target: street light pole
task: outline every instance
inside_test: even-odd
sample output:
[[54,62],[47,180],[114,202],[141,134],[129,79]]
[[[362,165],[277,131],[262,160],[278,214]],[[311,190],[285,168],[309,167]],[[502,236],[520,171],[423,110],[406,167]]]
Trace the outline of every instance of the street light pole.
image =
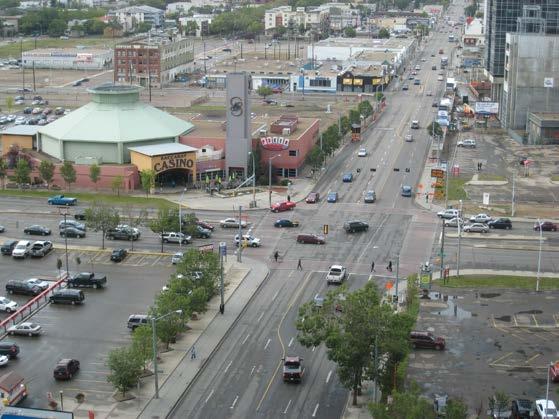
[[238,234],[238,240],[237,260],[240,264],[242,262],[241,258],[242,240],[243,239],[242,234],[242,218],[241,220],[242,212],[242,207],[243,206],[239,205],[239,218],[238,223],[239,227]]
[[457,264],[457,271],[456,276],[458,277],[460,276],[460,272],[461,242],[461,230],[462,232],[461,223],[461,219],[463,207],[463,202],[464,201],[460,200],[460,211],[457,224],[458,232],[458,243]]
[[271,190],[272,178],[272,166],[271,162],[274,158],[279,156],[280,155],[276,155],[268,158],[269,162],[269,206],[270,208],[272,204],[271,200],[272,188]]
[[182,248],[182,203],[184,195],[187,189],[185,188],[184,188],[181,194],[181,196],[179,202],[179,247]]
[[159,317],[151,317],[152,335],[152,342],[153,358],[153,362],[155,390],[155,399],[159,398],[159,389],[157,359],[157,350],[156,327],[156,321],[160,320],[173,314],[178,314],[182,315],[183,311],[180,309],[168,313]]
[[398,307],[399,301],[398,289],[399,285],[399,260],[400,256],[398,255],[397,254],[396,265],[396,278],[395,287],[396,303],[396,307]]
[[[66,271],[67,275],[69,275],[69,271],[68,252],[68,247],[67,236],[66,231],[64,235],[65,247],[65,257]],[[63,215],[64,217],[64,224],[66,230],[67,224],[67,217],[68,213],[67,210],[63,210],[65,211],[60,215]]]
[[255,186],[255,157],[253,152],[251,151],[249,151],[248,155],[252,155],[253,173],[253,178],[252,185],[253,193],[252,208],[256,208],[256,202],[255,195],[256,191]]
[[515,179],[516,171],[513,171],[512,180],[512,193],[511,212],[511,217],[514,217],[515,213]]
[[537,269],[537,276],[536,289],[537,293],[539,291],[540,281],[541,261],[541,257],[542,247],[543,234],[542,231],[543,231],[540,219],[538,218],[537,223],[538,221],[539,231],[539,236],[540,234],[539,241],[538,264]]

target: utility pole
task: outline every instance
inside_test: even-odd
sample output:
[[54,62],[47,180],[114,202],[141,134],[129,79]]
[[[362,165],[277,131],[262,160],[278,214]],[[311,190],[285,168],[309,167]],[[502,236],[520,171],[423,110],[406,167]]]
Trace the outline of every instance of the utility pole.
[[512,180],[512,193],[511,212],[511,217],[514,217],[515,213],[515,179],[516,171],[513,171]]
[[543,229],[542,228],[542,224],[539,218],[538,218],[537,222],[539,227],[539,236],[540,234],[539,241],[539,249],[538,256],[537,273],[536,292],[539,292],[540,284],[541,261],[542,243],[543,237],[542,233]]
[[[445,230],[445,226],[444,219],[442,219],[443,223],[441,242],[440,255],[441,262],[440,267],[440,279],[445,278],[443,277],[444,265],[444,248]],[[444,279],[443,282],[444,284]]]
[[[458,242],[457,263],[457,271],[456,276],[458,277],[460,276],[460,272],[461,250],[461,236],[462,228],[461,224],[463,207],[463,202],[464,201],[460,200],[460,211],[458,219],[457,228],[458,226]],[[444,225],[444,220],[443,223]]]
[[25,92],[25,71],[23,59],[23,38],[20,38],[20,60],[22,71],[22,91]]
[[396,274],[395,289],[396,303],[396,307],[398,307],[399,301],[399,289],[398,291],[399,285],[399,260],[400,256],[398,255],[397,254],[396,265]]
[[151,74],[150,55],[151,33],[151,31],[150,34],[148,38],[147,59],[148,73],[148,85],[149,99],[150,104],[152,99],[151,86]]
[[203,41],[203,52],[204,70],[204,74],[206,77],[207,73],[207,64],[206,47],[206,43],[207,42]]
[[35,69],[35,64],[33,59],[32,66],[33,83],[33,91],[36,92],[36,86]]
[[242,223],[241,219],[242,213],[242,206],[239,206],[239,225],[238,236],[239,238],[237,256],[237,260],[240,264],[242,261],[241,257],[242,243]]
[[219,248],[220,262],[220,313],[224,315],[224,307],[225,305],[224,300],[224,276],[223,261],[224,257],[226,254],[226,242],[220,242]]

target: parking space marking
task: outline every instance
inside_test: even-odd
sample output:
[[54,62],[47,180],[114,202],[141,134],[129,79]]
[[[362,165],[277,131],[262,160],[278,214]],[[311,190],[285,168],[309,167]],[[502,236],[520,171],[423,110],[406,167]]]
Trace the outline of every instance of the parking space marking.
[[107,385],[107,381],[94,380],[80,379],[75,379],[74,381],[77,383],[81,382],[88,383],[100,383],[106,385]]
[[513,352],[510,352],[495,360],[488,365],[492,365],[491,366],[495,365],[500,362],[508,358],[513,355]]
[[541,355],[541,354],[538,353],[536,354],[525,361],[525,364],[528,364],[529,363]]
[[156,266],[159,261],[161,258],[161,256],[157,256],[154,262],[150,264],[153,266]]
[[533,317],[534,322],[536,325],[537,327],[538,325],[538,323],[536,318],[535,315],[532,314],[532,319]]

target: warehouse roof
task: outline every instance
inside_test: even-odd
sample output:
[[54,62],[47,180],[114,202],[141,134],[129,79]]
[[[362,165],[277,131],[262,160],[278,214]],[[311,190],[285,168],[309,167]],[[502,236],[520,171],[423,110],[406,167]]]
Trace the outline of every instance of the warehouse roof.
[[0,134],[5,135],[14,135],[31,136],[36,135],[37,132],[40,127],[41,126],[33,125],[15,125],[17,126],[10,127],[0,132]]
[[148,146],[131,147],[127,148],[131,151],[134,151],[151,157],[155,156],[171,154],[176,154],[180,153],[197,151],[196,148],[179,143],[165,143],[167,144],[146,145]]

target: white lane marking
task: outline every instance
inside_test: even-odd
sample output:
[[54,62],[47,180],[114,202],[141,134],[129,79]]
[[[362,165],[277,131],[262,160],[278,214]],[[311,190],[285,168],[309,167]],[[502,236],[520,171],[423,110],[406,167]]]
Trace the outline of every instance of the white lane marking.
[[233,409],[235,406],[238,400],[238,397],[240,396],[236,396],[231,406],[230,405],[230,409]]
[[283,410],[283,414],[287,414],[287,412],[292,402],[292,400],[290,399],[284,411]]
[[212,389],[208,396],[205,400],[206,405],[207,404],[209,400],[212,396],[214,392],[214,389]]
[[265,351],[268,347],[271,341],[271,339],[268,339],[268,340],[264,348]]
[[263,311],[259,317],[258,316],[257,322],[259,323],[261,320],[264,314],[264,313]]
[[288,276],[288,278],[292,277],[292,275],[293,275],[295,271],[291,271]]
[[242,343],[242,345],[244,345],[248,339],[250,335],[251,334],[247,334],[245,338]]
[[289,342],[288,347],[291,347],[292,343],[293,345],[294,338],[292,337]]
[[[377,228],[377,229],[371,238],[371,240],[369,242],[365,247],[362,252],[357,259],[357,263],[360,263],[361,260],[367,251],[368,247],[372,244],[372,242],[375,238],[376,234],[381,230],[384,225],[388,220],[388,216],[387,218],[385,218]],[[378,247],[373,246],[373,250],[374,249]]]
[[331,377],[332,373],[332,370],[330,370],[328,374],[326,379],[326,383],[329,383],[329,381]]
[[316,417],[317,409],[318,411],[319,404],[317,403],[314,410],[313,409],[312,417]]
[[232,364],[232,359],[227,366],[224,371],[224,373],[228,373],[227,372],[231,366]]
[[274,302],[277,297],[279,293],[279,291],[277,291],[274,295],[272,299],[272,302],[273,300]]
[[257,366],[253,366],[251,370],[250,376],[251,375],[252,376],[256,367]]

